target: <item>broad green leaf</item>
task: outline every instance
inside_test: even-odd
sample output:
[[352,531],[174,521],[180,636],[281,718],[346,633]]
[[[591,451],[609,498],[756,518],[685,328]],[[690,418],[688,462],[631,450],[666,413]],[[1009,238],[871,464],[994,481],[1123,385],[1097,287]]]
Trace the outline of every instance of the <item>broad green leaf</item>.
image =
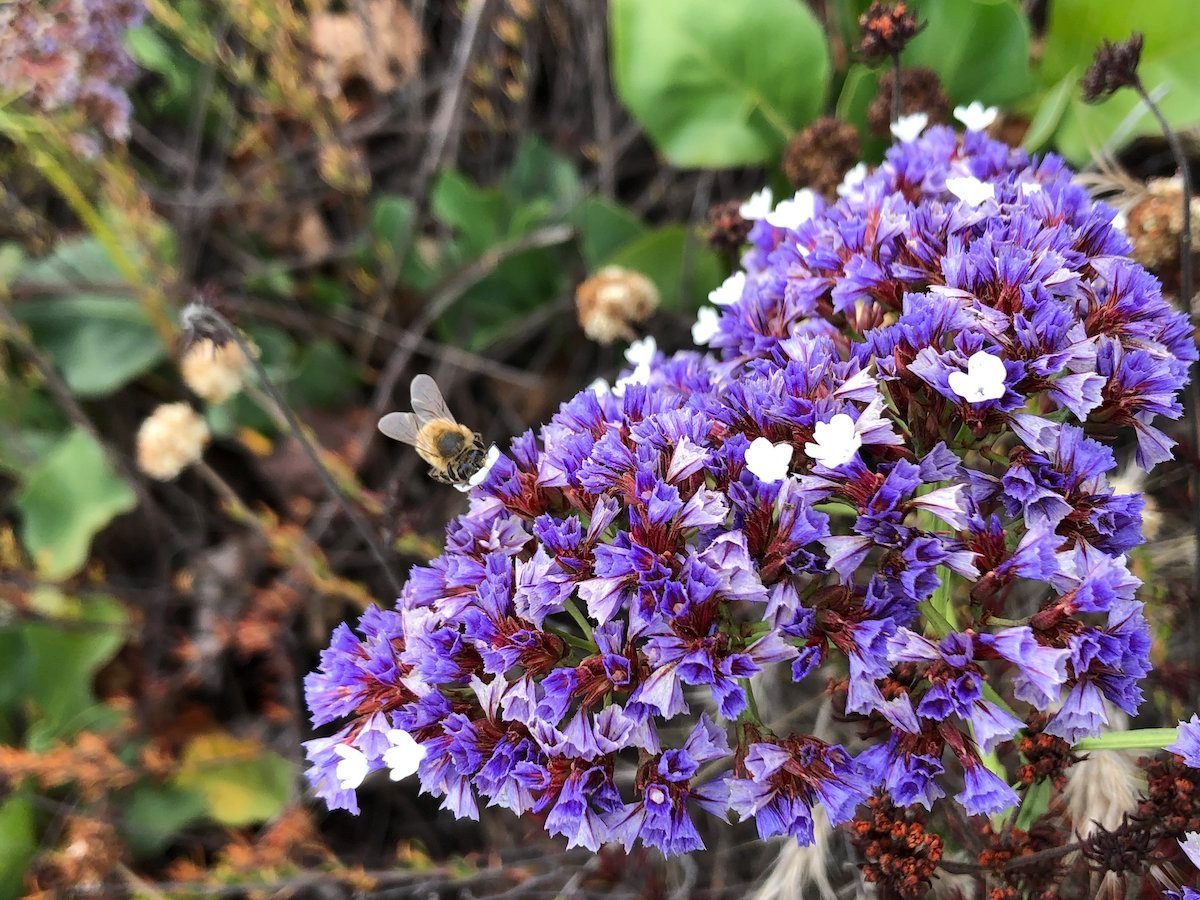
[[1073,749],[1080,752],[1106,750],[1161,750],[1179,739],[1179,728],[1144,728],[1125,731],[1115,731],[1105,733],[1093,738],[1083,738],[1076,743]]
[[204,800],[207,814],[220,824],[236,827],[268,821],[280,813],[292,794],[293,778],[292,766],[287,760],[252,740],[240,739],[226,733],[214,732],[193,739],[184,750],[181,764],[173,782],[177,787],[198,793]]
[[631,212],[613,201],[600,197],[588,197],[574,210],[571,219],[579,233],[580,249],[587,268],[594,271],[609,256],[619,248],[646,233],[647,227]]
[[439,322],[439,330],[444,339],[453,343],[461,343],[474,351],[480,351],[560,295],[565,288],[560,254],[551,250],[540,249],[526,252],[504,259],[491,274],[468,290]]
[[536,137],[527,137],[520,144],[503,186],[510,199],[516,204],[539,198],[550,201],[550,209],[555,214],[561,216],[577,202],[583,192],[582,183],[572,163],[566,158],[556,153]]
[[757,0],[748,4],[725,0],[611,0],[611,62],[617,94],[670,162],[683,167],[726,167],[764,163],[776,157],[792,134],[818,115],[823,106],[830,77],[830,58],[823,29],[804,3],[793,0]]
[[1134,30],[1145,34],[1145,43],[1138,74],[1152,96],[1165,91],[1159,104],[1171,125],[1182,129],[1200,123],[1200,30],[1191,26],[1197,10],[1193,0],[1141,0],[1137,3],[1098,3],[1093,0],[1054,0],[1050,6],[1043,56],[1037,75],[1047,88],[1070,76],[1076,83],[1056,136],[1056,145],[1066,157],[1076,163],[1086,162],[1094,151],[1108,146],[1117,132],[1121,142],[1159,131],[1158,126],[1132,90],[1122,90],[1096,107],[1083,103],[1077,82],[1090,63],[1100,40],[1125,40]]
[[1030,34],[1028,22],[1015,0],[918,0],[913,6],[925,27],[906,49],[903,58],[904,65],[928,67],[938,74],[951,100],[959,105],[978,100],[986,104],[1005,104],[1025,96],[1033,88],[1030,61]]
[[133,789],[122,817],[122,832],[136,857],[146,857],[156,855],[172,842],[181,829],[204,815],[206,808],[205,796],[197,791],[169,785],[163,786],[144,784]]
[[695,310],[722,279],[722,264],[716,255],[692,237],[684,226],[666,226],[647,233],[620,248],[604,261],[604,265],[617,265],[640,272],[652,280],[659,289],[662,308]]
[[97,672],[111,661],[126,641],[128,617],[120,603],[111,597],[93,595],[83,599],[65,597],[52,589],[42,589],[36,599],[42,611],[56,622],[44,620],[25,622],[5,633],[5,644],[11,644],[14,655],[0,663],[3,679],[12,679],[21,688],[16,702],[26,707],[26,715],[34,722],[25,743],[33,749],[46,749],[57,740],[66,739],[86,727],[94,728],[111,723],[111,718],[97,702],[92,683]]
[[508,214],[504,193],[498,188],[484,189],[460,173],[449,169],[439,174],[431,190],[431,204],[433,213],[437,219],[457,232],[470,256],[476,256],[501,239],[505,231]]
[[47,295],[35,302],[15,304],[14,315],[28,327],[36,344],[49,353],[71,390],[83,398],[108,395],[159,363],[166,354],[142,307],[131,294],[123,293],[123,281],[101,246],[92,239],[62,241],[50,256],[26,266],[16,279],[18,284],[47,289]]
[[15,792],[0,805],[0,900],[22,896],[25,870],[38,851],[38,843],[35,825],[34,806],[29,795]]
[[86,563],[91,541],[115,516],[133,509],[137,505],[134,493],[113,471],[101,447],[85,432],[77,428],[62,439],[28,475],[15,501],[22,515],[21,538],[43,576],[57,580],[73,575]]
[[372,205],[371,214],[371,231],[376,243],[381,249],[386,248],[391,254],[390,260],[394,265],[396,255],[410,248],[412,238],[411,231],[413,227],[415,214],[415,206],[412,200],[406,197],[389,195],[377,198]]

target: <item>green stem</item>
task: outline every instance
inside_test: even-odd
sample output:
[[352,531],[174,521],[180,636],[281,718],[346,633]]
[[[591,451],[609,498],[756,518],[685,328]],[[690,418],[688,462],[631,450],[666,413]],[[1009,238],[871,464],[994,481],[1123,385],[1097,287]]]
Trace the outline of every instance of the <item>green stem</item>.
[[1072,748],[1078,751],[1116,750],[1161,750],[1178,739],[1178,728],[1146,728],[1104,734],[1094,738],[1083,738]]
[[750,677],[740,678],[739,682],[745,693],[748,705],[747,713],[752,721],[759,726],[763,725],[752,686]]
[[596,646],[594,640],[593,629],[586,617],[578,608],[575,604],[573,600],[567,600],[564,606],[565,611],[573,618],[583,632],[588,642],[588,649],[595,650]]

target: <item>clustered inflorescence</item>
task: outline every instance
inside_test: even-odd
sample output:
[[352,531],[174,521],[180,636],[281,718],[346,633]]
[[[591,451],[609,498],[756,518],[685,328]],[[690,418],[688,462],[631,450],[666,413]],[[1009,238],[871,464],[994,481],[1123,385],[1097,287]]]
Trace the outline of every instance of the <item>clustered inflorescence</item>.
[[[877,170],[854,169],[833,204],[805,191],[776,205],[757,194],[740,212],[754,223],[743,267],[713,295],[693,334],[716,353],[659,354],[648,340],[630,347],[631,369],[612,387],[599,383],[566,402],[546,426],[517,437],[447,530],[445,554],[413,572],[395,609],[370,609],[354,629],[342,624],[305,687],[315,724],[342,723],[336,733],[307,743],[310,782],[331,807],[357,811],[355,788],[374,770],[412,774],[456,816],[475,817],[481,802],[540,817],[549,833],[593,849],[610,840],[682,853],[703,847],[694,816],[753,818],[759,833],[812,841],[817,806],[837,825],[871,800],[902,808],[952,801],[974,816],[1012,808],[1019,759],[994,755],[1037,714],[1040,733],[1071,745],[1102,730],[1111,706],[1136,714],[1151,640],[1124,554],[1140,543],[1141,496],[1114,492],[1112,437],[1134,436],[1142,468],[1170,458],[1172,442],[1158,426],[1182,413],[1177,397],[1196,353],[1187,319],[1167,304],[1155,279],[1128,258],[1129,242],[1054,156],[1037,161],[976,131],[936,127],[892,147]],[[766,677],[794,681],[797,698],[821,692],[828,674],[838,675],[861,745],[840,746],[759,715],[753,687]]]
[[17,90],[34,109],[48,113],[73,108],[112,139],[122,141],[129,137],[131,105],[124,90],[138,72],[123,43],[127,29],[140,22],[145,13],[141,0],[13,0],[0,5],[0,85]]

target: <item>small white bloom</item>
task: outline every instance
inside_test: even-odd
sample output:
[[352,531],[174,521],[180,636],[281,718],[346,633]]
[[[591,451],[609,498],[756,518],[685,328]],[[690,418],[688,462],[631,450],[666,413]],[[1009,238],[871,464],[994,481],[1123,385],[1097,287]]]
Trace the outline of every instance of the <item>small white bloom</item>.
[[738,271],[729,276],[721,285],[710,292],[708,296],[709,301],[716,306],[723,307],[732,305],[740,301],[746,285],[746,272]]
[[1037,181],[1028,181],[1020,184],[1023,196],[1027,197],[1039,193],[1043,191],[1043,187],[1041,183]]
[[993,184],[971,176],[953,177],[946,178],[946,189],[972,208],[977,207],[986,201],[995,199],[995,189]]
[[773,194],[770,187],[765,187],[750,196],[739,208],[739,213],[744,219],[753,221],[765,218],[771,211],[773,207]]
[[383,754],[383,761],[389,770],[391,780],[398,781],[415,773],[426,754],[426,749],[406,732],[399,729],[391,729],[386,732],[386,736],[391,746]]
[[757,437],[745,451],[745,463],[750,472],[764,482],[771,483],[782,481],[787,475],[794,448],[790,444],[784,443],[773,444],[770,440],[764,437]]
[[816,195],[810,189],[801,189],[792,198],[781,201],[775,209],[766,216],[767,223],[777,228],[794,229],[814,217]]
[[475,473],[471,476],[466,484],[455,484],[455,487],[462,492],[467,492],[472,488],[482,483],[485,479],[499,458],[500,452],[497,446],[493,444],[488,450],[482,467]]
[[624,354],[627,361],[635,366],[648,366],[657,352],[656,340],[650,335],[642,339],[632,342]]
[[607,380],[603,378],[597,378],[587,386],[589,391],[590,390],[599,396],[603,396],[611,392],[611,388]]
[[983,131],[992,125],[997,120],[998,112],[997,107],[984,107],[980,101],[976,100],[965,106],[956,106],[953,111],[954,117],[960,121],[968,131]]
[[691,332],[694,343],[706,347],[719,331],[720,316],[714,307],[704,306],[699,309],[696,322],[692,326]]
[[978,351],[969,358],[966,372],[951,372],[948,379],[950,388],[958,395],[972,404],[1001,398],[1006,390],[1005,380],[1006,370],[1003,362],[1000,358],[985,351]]
[[200,460],[211,436],[207,422],[186,401],[159,405],[140,425],[136,438],[136,456],[138,468],[145,474],[157,480],[170,481],[179,475],[184,469]]
[[868,168],[865,162],[859,162],[846,173],[837,189],[837,194],[842,197],[849,196],[857,190],[865,180],[868,174]]
[[835,468],[850,461],[862,446],[862,441],[853,419],[845,413],[838,413],[828,422],[818,422],[814,428],[814,442],[805,444],[805,453],[813,460],[829,468]]
[[1185,838],[1179,841],[1180,846],[1194,865],[1200,867],[1200,832],[1190,832],[1185,834]]
[[1127,235],[1128,217],[1124,212],[1118,210],[1111,222],[1112,227],[1122,233]]
[[928,125],[929,118],[926,113],[920,112],[906,116],[902,116],[890,126],[891,133],[898,141],[905,143],[915,140]]
[[348,744],[338,744],[333,748],[335,753],[340,759],[335,768],[335,775],[342,790],[355,790],[361,785],[369,771],[369,764],[367,759],[361,751]]

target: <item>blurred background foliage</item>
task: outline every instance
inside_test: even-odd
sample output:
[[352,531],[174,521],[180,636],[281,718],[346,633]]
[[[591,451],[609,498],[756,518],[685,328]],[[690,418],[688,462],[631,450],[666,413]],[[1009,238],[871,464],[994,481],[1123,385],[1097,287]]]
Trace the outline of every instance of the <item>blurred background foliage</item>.
[[[333,483],[383,537],[399,571],[436,553],[442,526],[466,501],[426,479],[414,455],[376,439],[377,416],[400,405],[412,374],[433,372],[459,416],[498,442],[525,429],[595,377],[616,374],[621,349],[589,342],[575,316],[574,290],[590,275],[615,265],[648,277],[660,298],[653,318],[637,326],[667,349],[683,346],[699,303],[731,269],[729,247],[704,241],[710,206],[743,198],[765,182],[787,189],[780,165],[799,133],[820,116],[835,115],[856,128],[866,160],[878,162],[888,141],[870,125],[882,74],[853,55],[862,0],[446,0],[145,0],[146,16],[120,37],[136,68],[97,105],[48,103],[62,59],[13,81],[14,30],[0,31],[10,83],[0,83],[0,355],[0,481],[5,499],[0,558],[0,897],[77,888],[99,895],[405,887],[475,896],[575,877],[509,817],[455,828],[410,787],[369,792],[362,819],[322,813],[306,800],[299,779],[299,744],[308,734],[299,685],[335,623],[391,593],[388,580],[313,468],[261,376],[296,410]],[[1200,37],[1191,0],[916,0],[925,27],[902,63],[935,71],[949,105],[979,100],[1002,107],[999,134],[1032,150],[1056,150],[1078,166],[1121,160],[1139,177],[1171,173],[1153,122],[1130,91],[1095,107],[1083,106],[1077,84],[1099,40],[1144,31],[1143,79],[1175,127],[1200,122]],[[591,884],[656,897],[674,879],[736,897],[762,868],[767,849],[719,847],[706,874],[691,864],[572,858]],[[206,390],[181,375],[180,310],[200,296],[215,304],[254,346],[260,368],[227,390]],[[203,459],[168,482],[147,477],[136,434],[159,404],[182,402],[200,412],[211,439]],[[3,14],[81,15],[82,4],[15,2]],[[127,80],[132,115],[120,113]]]

